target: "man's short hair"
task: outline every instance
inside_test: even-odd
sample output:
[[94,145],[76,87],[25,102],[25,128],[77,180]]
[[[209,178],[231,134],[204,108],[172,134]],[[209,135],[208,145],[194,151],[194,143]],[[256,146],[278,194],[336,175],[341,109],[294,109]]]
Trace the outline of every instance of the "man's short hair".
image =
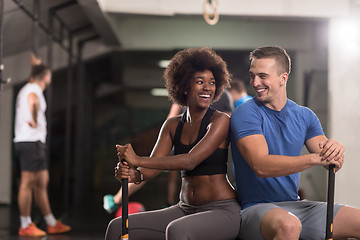
[[43,64],[41,64],[33,66],[31,70],[30,79],[35,79],[39,80],[43,79],[44,76],[49,72],[51,72],[51,69],[47,66]]
[[279,74],[286,72],[286,73],[290,74],[291,68],[291,61],[290,57],[286,51],[286,50],[281,47],[277,46],[268,46],[264,47],[260,47],[254,50],[250,53],[250,58],[249,56],[250,64],[254,59],[273,58],[277,61],[279,68]]

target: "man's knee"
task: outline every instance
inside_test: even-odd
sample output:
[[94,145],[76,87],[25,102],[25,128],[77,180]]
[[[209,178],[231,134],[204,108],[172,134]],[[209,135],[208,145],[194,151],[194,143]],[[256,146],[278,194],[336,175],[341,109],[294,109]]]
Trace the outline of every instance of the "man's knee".
[[49,180],[49,175],[47,170],[43,170],[36,173],[36,186],[39,188],[47,188]]
[[270,239],[276,237],[280,239],[298,239],[302,230],[302,226],[300,220],[294,215],[283,210],[278,208],[279,209],[274,209],[265,214],[262,220],[261,225],[261,232],[265,239]]
[[302,228],[301,222],[296,218],[292,219],[283,219],[283,221],[281,221],[279,225],[278,232],[279,233],[283,236],[293,237],[297,237],[298,238],[301,232]]
[[48,182],[40,181],[36,181],[35,185],[36,189],[41,190],[46,190],[47,192]]
[[36,181],[34,177],[26,176],[27,177],[22,177],[20,183],[20,188],[34,189],[33,188],[35,187],[36,183]]

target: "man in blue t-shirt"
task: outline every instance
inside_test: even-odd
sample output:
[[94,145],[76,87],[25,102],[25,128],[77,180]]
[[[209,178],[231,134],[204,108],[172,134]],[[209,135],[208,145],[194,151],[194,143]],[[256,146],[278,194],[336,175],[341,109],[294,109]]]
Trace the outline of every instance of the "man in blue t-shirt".
[[[317,117],[310,109],[298,105],[286,97],[286,86],[291,67],[291,62],[290,58],[284,49],[279,47],[261,47],[250,53],[250,82],[256,93],[255,97],[236,108],[231,117],[231,135],[232,153],[235,169],[237,192],[238,198],[242,208],[241,215],[242,216],[240,239],[324,239],[326,222],[326,203],[318,202],[300,201],[297,193],[299,185],[300,172],[313,166],[319,165],[326,167],[333,163],[338,171],[343,164],[345,147],[334,139],[327,139],[323,132],[321,125]],[[360,240],[360,210],[347,206],[336,204],[334,208],[334,238],[354,237]],[[301,155],[302,149],[305,144],[310,153]]]
[[236,108],[241,104],[253,98],[247,94],[247,92],[245,84],[242,79],[233,79],[231,86],[229,90],[232,96],[234,103],[234,108]]

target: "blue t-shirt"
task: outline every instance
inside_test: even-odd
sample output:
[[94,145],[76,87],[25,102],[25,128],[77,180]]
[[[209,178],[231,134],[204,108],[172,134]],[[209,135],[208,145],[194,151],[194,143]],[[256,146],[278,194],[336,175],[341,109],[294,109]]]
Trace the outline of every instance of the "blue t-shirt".
[[234,102],[234,108],[238,107],[238,106],[247,101],[251,99],[252,99],[252,97],[248,95],[245,96],[238,99]]
[[299,199],[298,192],[300,173],[280,177],[262,178],[257,177],[254,172],[243,158],[236,146],[236,142],[243,137],[256,134],[263,134],[268,145],[269,154],[274,155],[299,156],[306,141],[316,136],[324,135],[320,122],[316,115],[308,108],[299,105],[288,99],[286,104],[281,111],[272,110],[261,103],[255,97],[236,108],[231,116],[231,145],[233,161],[235,165],[235,173],[237,193],[240,204],[243,209],[258,203],[286,201],[295,201]]

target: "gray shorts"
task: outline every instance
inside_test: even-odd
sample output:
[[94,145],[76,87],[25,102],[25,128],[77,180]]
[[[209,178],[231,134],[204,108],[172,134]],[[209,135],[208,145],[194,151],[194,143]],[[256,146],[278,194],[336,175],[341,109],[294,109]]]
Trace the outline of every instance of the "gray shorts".
[[[269,210],[276,208],[281,208],[295,215],[301,222],[302,226],[302,230],[300,235],[300,239],[313,240],[321,240],[325,239],[327,203],[325,202],[314,202],[305,200],[303,201],[275,202],[271,203],[263,203],[252,206],[241,211],[241,228],[239,237],[243,240],[263,240],[260,230],[260,224],[263,217]],[[334,209],[334,218],[338,210],[344,205],[335,204]]]
[[21,171],[38,171],[47,169],[46,154],[46,144],[43,143],[39,141],[37,142],[19,142],[15,143],[15,150],[16,154],[19,159],[20,163],[20,167]]
[[[157,240],[162,239],[183,240],[181,239],[231,240],[236,239],[239,233],[240,225],[240,207],[236,199],[226,200],[198,206],[190,205],[180,201],[179,203],[171,207],[159,210],[144,212],[129,215],[129,235],[131,240]],[[105,237],[106,240],[116,240],[120,239],[121,233],[121,217],[111,220],[108,226]]]

